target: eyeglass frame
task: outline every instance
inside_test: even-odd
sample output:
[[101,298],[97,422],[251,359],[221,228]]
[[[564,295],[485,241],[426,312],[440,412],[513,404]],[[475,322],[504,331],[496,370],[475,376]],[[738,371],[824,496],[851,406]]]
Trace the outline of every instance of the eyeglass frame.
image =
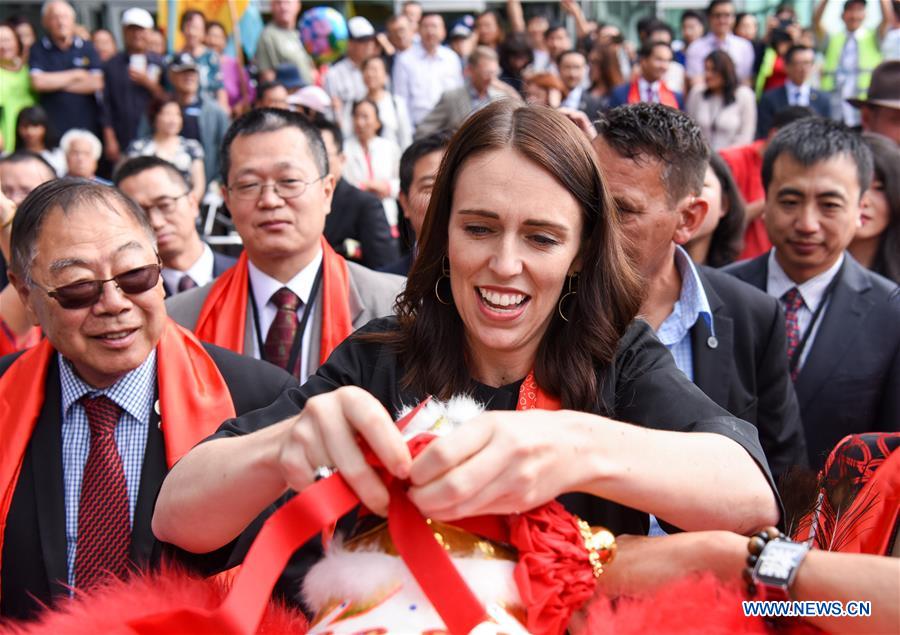
[[[49,297],[56,301],[63,310],[77,310],[94,306],[102,298],[104,286],[109,282],[116,282],[116,288],[125,295],[136,295],[149,291],[159,282],[159,278],[162,274],[163,265],[159,253],[156,254],[157,262],[139,267],[132,268],[108,279],[98,280],[88,280],[69,284],[51,288],[46,288],[32,280],[28,280],[28,284],[42,291]],[[66,307],[59,298],[58,290],[86,283],[99,283],[99,293],[94,301],[83,306]],[[149,269],[154,267],[157,268],[157,282],[143,291],[133,293],[129,293],[123,290],[116,280],[119,277],[135,271]]]
[[[176,209],[173,206],[173,209],[167,212],[160,208],[159,202],[155,203],[155,204],[148,206],[139,205],[144,212],[149,217],[154,210],[159,212],[163,217],[170,217],[175,213]],[[191,194],[191,190],[188,190],[180,195],[175,197],[169,196],[165,196],[157,197],[157,202],[161,199],[169,199],[173,204],[177,201]]]
[[240,194],[236,185],[230,185],[225,188],[234,194],[237,199],[248,201],[258,201],[262,196],[266,188],[271,187],[276,195],[285,200],[289,200],[301,197],[308,191],[309,187],[318,182],[323,180],[329,174],[326,173],[309,182],[299,179],[280,179],[280,181],[297,181],[304,184],[303,190],[295,195],[285,196],[280,193],[278,189],[279,180],[268,182],[259,182],[251,184],[260,187],[259,192],[255,195],[251,197],[246,197]]

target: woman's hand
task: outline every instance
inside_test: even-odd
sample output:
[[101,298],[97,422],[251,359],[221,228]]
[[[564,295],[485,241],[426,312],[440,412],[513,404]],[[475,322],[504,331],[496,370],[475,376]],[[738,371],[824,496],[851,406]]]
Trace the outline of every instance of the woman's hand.
[[529,410],[525,411],[496,411],[484,412],[447,436],[432,442],[413,462],[410,477],[413,486],[409,491],[410,499],[426,516],[440,520],[451,520],[486,514],[507,514],[529,510],[553,499],[563,492],[575,490],[582,479],[580,467],[585,466],[589,455],[583,432],[588,423],[579,423],[574,412]]
[[356,438],[357,433],[366,441],[390,473],[403,480],[408,476],[412,460],[405,442],[391,417],[380,402],[368,392],[356,387],[342,387],[331,392],[313,397],[308,400],[302,412],[285,425],[277,453],[277,462],[281,475],[289,488],[299,491],[315,481],[315,469],[323,466],[336,468],[367,507],[376,513],[386,515],[388,503],[388,491],[372,467],[367,464]]

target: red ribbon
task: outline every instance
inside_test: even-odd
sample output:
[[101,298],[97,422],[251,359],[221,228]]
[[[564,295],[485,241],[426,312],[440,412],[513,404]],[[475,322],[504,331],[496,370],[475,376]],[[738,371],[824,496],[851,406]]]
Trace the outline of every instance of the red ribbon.
[[[259,626],[276,580],[295,551],[315,535],[329,527],[359,504],[359,499],[339,473],[306,488],[280,509],[266,522],[250,549],[233,587],[222,605],[214,610],[187,608],[132,620],[128,625],[133,632],[142,635],[167,635],[173,632],[189,632],[199,635],[252,635]],[[437,542],[425,519],[406,495],[407,484],[390,476],[371,451],[366,448],[363,453],[385,482],[390,492],[388,519],[389,531],[401,557],[453,635],[465,635],[488,618],[484,608],[468,587],[445,551]],[[414,457],[435,437],[429,435],[419,435],[408,443]],[[402,430],[428,401],[426,399],[396,424]]]

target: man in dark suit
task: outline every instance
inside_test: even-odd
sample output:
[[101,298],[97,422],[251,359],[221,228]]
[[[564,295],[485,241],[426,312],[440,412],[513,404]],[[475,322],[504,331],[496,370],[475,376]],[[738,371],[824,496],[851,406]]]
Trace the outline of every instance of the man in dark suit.
[[588,63],[585,55],[579,51],[569,50],[560,55],[557,61],[560,77],[567,89],[567,94],[560,107],[581,111],[592,121],[596,118],[598,113],[601,109],[604,101],[603,97],[591,95],[587,82]]
[[801,106],[810,108],[817,114],[823,117],[830,117],[831,111],[829,96],[812,87],[809,82],[813,69],[815,54],[814,49],[801,45],[793,45],[785,54],[785,67],[787,79],[783,86],[766,91],[761,98],[758,107],[756,139],[762,139],[769,135],[775,114],[791,106]]
[[360,190],[342,178],[344,160],[343,149],[343,137],[339,126],[321,117],[315,123],[321,134],[328,155],[329,171],[336,181],[330,212],[325,219],[324,237],[340,255],[373,269],[377,269],[395,260],[399,256],[396,242],[387,221],[381,201],[371,193]]
[[874,431],[900,431],[900,304],[888,301],[897,285],[861,267],[846,251],[859,223],[861,198],[872,179],[873,163],[870,152],[858,135],[840,123],[812,117],[784,126],[770,142],[763,159],[763,181],[766,191],[765,224],[774,249],[769,253],[728,267],[728,272],[779,299],[786,315],[789,359],[806,434],[810,462],[815,469],[821,467],[829,450],[846,435]]
[[163,265],[162,275],[166,294],[170,296],[189,289],[205,285],[235,264],[236,260],[229,256],[215,252],[199,237],[196,224],[200,213],[199,203],[192,190],[189,180],[173,164],[154,156],[142,156],[130,159],[121,165],[114,176],[116,186],[144,209],[156,233],[158,252]]
[[401,157],[399,169],[400,183],[400,191],[398,199],[406,223],[410,246],[408,254],[378,270],[384,272],[407,276],[415,254],[417,237],[421,232],[430,201],[432,188],[442,159],[453,135],[448,131],[441,131],[415,141],[406,149]]
[[707,214],[709,202],[701,195],[710,152],[699,128],[687,115],[657,104],[637,104],[613,109],[600,119],[594,147],[606,171],[608,185],[623,214],[623,229],[629,240],[630,253],[646,281],[647,293],[640,312],[672,353],[679,368],[714,401],[733,414],[756,425],[762,446],[776,479],[792,465],[805,463],[805,447],[796,398],[787,371],[782,315],[774,299],[711,268],[695,266],[681,246],[691,238]]
[[271,365],[203,344],[167,318],[153,231],[141,209],[117,190],[68,178],[40,185],[19,209],[14,225],[10,277],[22,300],[47,338],[30,351],[0,358],[0,433],[5,452],[0,467],[0,518],[2,553],[0,576],[0,615],[25,619],[75,589],[87,589],[110,575],[125,576],[130,569],[158,562],[162,549],[150,526],[156,495],[168,470],[177,459],[229,417],[266,406],[295,383],[292,377]]
[[666,42],[654,41],[641,48],[638,54],[640,74],[636,74],[631,82],[618,86],[612,90],[608,103],[608,108],[612,108],[622,105],[644,102],[651,103],[659,103],[680,110],[684,110],[684,103],[682,94],[671,90],[663,79],[666,74],[673,59],[673,53],[670,45]]

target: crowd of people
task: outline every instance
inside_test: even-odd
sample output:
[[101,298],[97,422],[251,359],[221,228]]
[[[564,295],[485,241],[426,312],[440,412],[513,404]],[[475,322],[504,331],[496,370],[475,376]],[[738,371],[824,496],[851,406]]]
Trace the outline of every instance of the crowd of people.
[[[21,18],[0,25],[0,434],[0,616],[28,620],[78,590],[172,556],[209,575],[239,564],[264,518],[327,473],[339,471],[368,510],[385,515],[389,491],[356,441],[362,438],[391,476],[409,482],[409,500],[435,522],[520,513],[557,499],[581,519],[619,535],[622,558],[597,580],[606,593],[639,593],[683,572],[708,570],[733,583],[741,581],[739,537],[776,525],[804,546],[780,580],[796,597],[873,599],[875,630],[900,630],[897,506],[884,542],[859,561],[806,553],[841,526],[800,527],[831,486],[824,476],[806,493],[800,482],[840,461],[861,483],[897,465],[900,415],[900,3],[880,0],[881,24],[868,30],[865,0],[843,1],[840,31],[823,28],[827,0],[818,0],[808,29],[786,3],[760,23],[733,0],[712,0],[705,11],[684,10],[677,28],[651,15],[638,22],[638,42],[628,41],[617,26],[589,20],[576,0],[561,0],[558,14],[531,13],[517,0],[449,25],[424,2],[409,1],[378,30],[364,16],[349,17],[346,55],[331,65],[315,65],[297,34],[300,0],[275,0],[252,61],[228,56],[226,27],[191,9],[180,16],[181,50],[170,51],[150,12],[133,6],[121,14],[123,50],[107,29],[86,33],[65,0],[50,0],[42,6],[40,30]],[[405,405],[466,393],[487,406],[477,419],[413,456],[393,421]],[[324,547],[314,540],[294,555],[276,590],[291,601]],[[221,253],[201,229],[201,213],[210,207],[228,216],[241,249]],[[662,559],[687,562],[640,577],[618,572]],[[790,539],[763,532],[754,564]],[[850,434],[867,460],[831,453]],[[824,619],[817,626],[842,633],[849,621]],[[752,572],[752,587],[778,585]],[[872,528],[861,523],[845,530],[856,537]]]

